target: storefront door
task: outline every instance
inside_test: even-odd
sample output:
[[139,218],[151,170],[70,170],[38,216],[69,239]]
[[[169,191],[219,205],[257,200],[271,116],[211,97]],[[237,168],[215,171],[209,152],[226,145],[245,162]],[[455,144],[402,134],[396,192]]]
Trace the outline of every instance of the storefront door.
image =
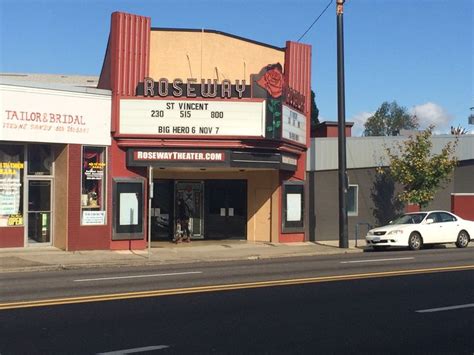
[[165,240],[169,240],[173,239],[173,231],[174,210],[173,206],[174,200],[174,180],[154,180],[153,187],[153,194],[151,216],[151,220],[152,226],[151,231],[152,241]]
[[247,209],[247,185],[245,180],[207,180],[205,185],[206,197],[205,203],[206,219],[206,238],[213,239],[246,239]]
[[52,179],[32,180],[34,179],[28,181],[28,193],[27,216],[27,230],[28,244],[30,245],[40,243],[51,243],[52,209],[51,199],[52,185]]
[[200,239],[204,238],[203,229],[204,225],[203,214],[203,193],[204,185],[202,181],[175,181],[175,204],[174,206],[175,216],[177,215],[178,201],[182,200],[186,205],[190,213],[189,227],[191,232],[191,236],[196,239]]

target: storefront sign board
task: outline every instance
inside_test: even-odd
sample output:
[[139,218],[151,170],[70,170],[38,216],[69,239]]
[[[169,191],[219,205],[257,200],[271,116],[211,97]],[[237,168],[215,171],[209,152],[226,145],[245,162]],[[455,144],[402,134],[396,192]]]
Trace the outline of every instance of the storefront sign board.
[[5,85],[0,85],[0,140],[8,141],[83,144],[110,145],[111,98],[107,95],[89,94],[85,93]]
[[82,214],[82,224],[85,225],[102,225],[105,223],[105,219],[106,213],[105,211],[83,211]]

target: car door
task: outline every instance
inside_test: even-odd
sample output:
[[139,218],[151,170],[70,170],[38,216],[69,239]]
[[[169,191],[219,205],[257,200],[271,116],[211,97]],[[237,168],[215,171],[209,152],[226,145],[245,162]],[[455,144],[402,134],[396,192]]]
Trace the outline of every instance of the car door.
[[459,223],[456,218],[456,217],[446,212],[438,212],[438,217],[439,215],[441,225],[439,238],[440,242],[455,242],[457,238],[457,235],[459,231]]
[[[427,244],[430,243],[439,243],[442,239],[442,225],[440,222],[440,218],[437,212],[431,212],[427,217],[424,225],[422,231],[423,242]],[[429,224],[425,224],[430,218],[433,222]]]

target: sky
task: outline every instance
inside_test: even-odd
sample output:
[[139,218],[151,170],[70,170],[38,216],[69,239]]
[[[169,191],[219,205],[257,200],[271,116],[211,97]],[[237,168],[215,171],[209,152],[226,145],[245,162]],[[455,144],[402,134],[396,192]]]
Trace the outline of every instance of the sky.
[[[353,136],[361,136],[364,121],[385,101],[395,101],[417,117],[422,129],[434,123],[437,133],[448,133],[451,126],[461,126],[474,134],[474,126],[467,123],[474,103],[474,0],[346,0],[344,7],[344,41],[346,121],[354,122]],[[150,17],[153,27],[188,28],[217,30],[284,48],[286,40],[297,41],[332,0],[80,0],[0,0],[0,73],[46,73],[76,75],[100,75],[106,49],[112,12],[119,11]],[[312,45],[312,88],[316,94],[316,102],[320,111],[320,121],[337,121],[337,68],[335,0],[300,42]]]

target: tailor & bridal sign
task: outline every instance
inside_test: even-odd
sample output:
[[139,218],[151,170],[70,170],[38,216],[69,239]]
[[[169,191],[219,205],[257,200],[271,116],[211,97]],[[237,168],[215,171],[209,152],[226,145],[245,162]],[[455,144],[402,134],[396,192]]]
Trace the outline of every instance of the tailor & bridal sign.
[[110,109],[111,101],[110,96],[90,94],[85,93],[5,85],[0,85],[0,140],[9,141],[83,144],[111,145],[110,130]]

